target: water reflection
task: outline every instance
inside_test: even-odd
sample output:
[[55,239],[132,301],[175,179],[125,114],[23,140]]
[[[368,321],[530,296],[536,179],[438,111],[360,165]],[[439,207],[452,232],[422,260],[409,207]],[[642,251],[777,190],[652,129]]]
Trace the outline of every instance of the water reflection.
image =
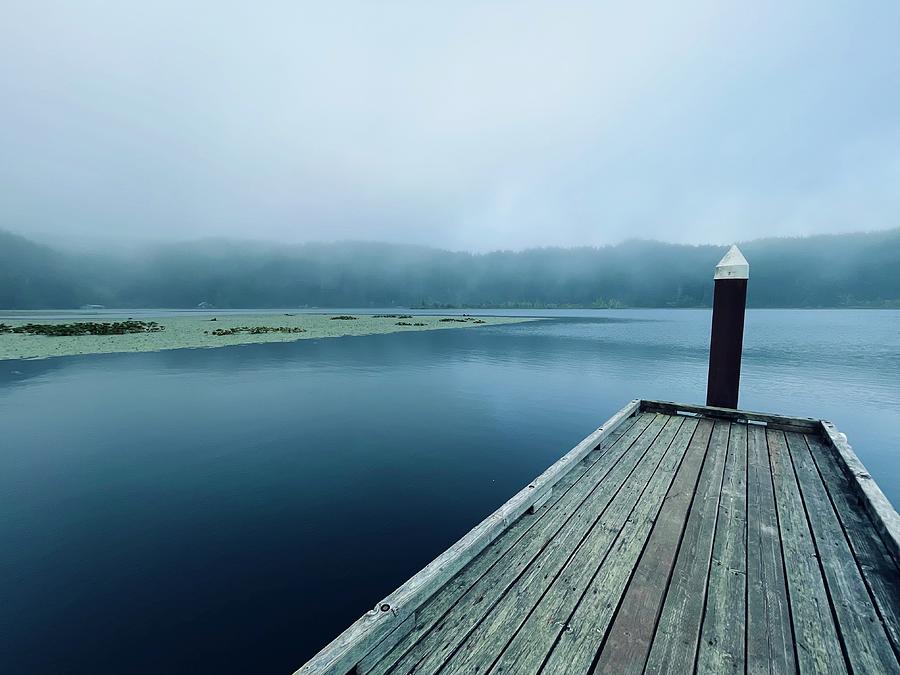
[[[377,599],[390,591],[632,397],[703,401],[710,315],[699,311],[630,312],[622,322],[604,312],[578,313],[523,325],[250,345],[217,349],[0,362],[0,492],[5,507],[0,511],[1,662],[3,672],[289,672]],[[900,402],[900,312],[751,312],[748,316],[742,403],[747,408],[831,418],[849,435],[860,455],[896,502],[897,409]]]

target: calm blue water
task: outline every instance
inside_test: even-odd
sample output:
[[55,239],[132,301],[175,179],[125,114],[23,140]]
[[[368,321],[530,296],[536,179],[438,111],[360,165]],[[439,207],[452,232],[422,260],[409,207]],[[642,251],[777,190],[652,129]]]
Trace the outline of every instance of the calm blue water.
[[[172,352],[0,362],[0,673],[288,673],[633,397],[703,402],[710,316],[704,310],[546,312],[554,320],[518,325]],[[763,311],[748,313],[741,404],[744,408],[832,419],[845,433],[890,498],[900,503],[900,311]]]

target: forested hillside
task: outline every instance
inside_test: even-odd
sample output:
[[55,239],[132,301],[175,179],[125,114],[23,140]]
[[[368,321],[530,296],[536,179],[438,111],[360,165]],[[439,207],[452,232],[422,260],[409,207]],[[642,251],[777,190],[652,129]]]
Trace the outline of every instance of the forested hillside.
[[[328,306],[591,307],[679,307],[708,306],[711,301],[713,267],[726,249],[721,246],[688,246],[636,240],[601,248],[547,248],[474,254],[400,245],[360,242],[290,245],[214,240],[155,246],[127,254],[65,252],[34,243],[16,235],[0,232],[0,307],[10,309],[69,308],[95,303],[110,307],[196,307],[201,301],[220,308]],[[751,264],[750,305],[758,307],[900,307],[900,228],[886,232],[749,241],[740,245]]]

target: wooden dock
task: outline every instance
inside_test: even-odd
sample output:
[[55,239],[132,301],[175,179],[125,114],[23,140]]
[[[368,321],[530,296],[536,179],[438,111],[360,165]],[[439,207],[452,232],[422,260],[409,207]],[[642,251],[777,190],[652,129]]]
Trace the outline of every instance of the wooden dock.
[[296,673],[538,673],[900,673],[900,519],[839,432],[829,422],[653,401],[633,401],[453,546],[340,635]]

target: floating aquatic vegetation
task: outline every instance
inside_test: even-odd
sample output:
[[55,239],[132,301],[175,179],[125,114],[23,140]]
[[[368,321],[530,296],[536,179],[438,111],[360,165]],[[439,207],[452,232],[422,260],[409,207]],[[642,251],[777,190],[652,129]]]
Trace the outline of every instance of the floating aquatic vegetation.
[[204,331],[205,334],[209,334],[217,336],[228,336],[242,334],[249,334],[254,335],[270,333],[305,333],[306,329],[299,327],[281,327],[259,326],[238,326],[240,327],[216,329],[210,332]]
[[466,323],[470,322],[476,324],[483,324],[488,323],[484,320],[475,318],[464,314],[462,318],[449,317],[440,319],[439,322],[447,322]]
[[409,322],[404,321],[400,321],[395,323],[395,325],[402,326],[412,326],[413,324]]
[[332,320],[357,320],[357,317],[348,315],[337,315],[339,316],[333,316],[329,318]]
[[372,318],[386,318],[405,319],[409,319],[413,318],[412,315],[408,315],[386,314],[377,314],[372,316]]
[[[463,323],[439,323],[440,316],[399,315],[393,320],[373,317],[369,314],[356,314],[357,320],[332,321],[329,314],[298,314],[291,318],[278,314],[217,315],[217,321],[210,323],[211,314],[153,318],[165,326],[149,322],[150,317],[143,317],[146,324],[144,328],[132,318],[106,318],[93,330],[82,326],[75,330],[65,327],[66,323],[85,320],[75,318],[54,323],[45,319],[23,320],[2,320],[5,325],[0,328],[0,360],[42,358],[84,354],[155,351],[186,348],[218,348],[238,344],[281,342],[353,335],[357,336],[423,330],[475,328],[474,321]],[[483,317],[489,325],[521,322],[531,320],[519,317]],[[27,324],[36,325],[42,337],[33,337]],[[122,327],[110,327],[111,320],[120,323]],[[77,337],[66,337],[75,332],[84,333]],[[411,325],[394,325],[401,321]]]
[[82,322],[67,324],[37,324],[31,323],[19,326],[10,326],[6,324],[0,324],[0,333],[9,333],[50,336],[52,337],[92,335],[96,336],[156,332],[162,331],[166,328],[154,321],[145,322],[128,319],[124,321],[114,322]]

